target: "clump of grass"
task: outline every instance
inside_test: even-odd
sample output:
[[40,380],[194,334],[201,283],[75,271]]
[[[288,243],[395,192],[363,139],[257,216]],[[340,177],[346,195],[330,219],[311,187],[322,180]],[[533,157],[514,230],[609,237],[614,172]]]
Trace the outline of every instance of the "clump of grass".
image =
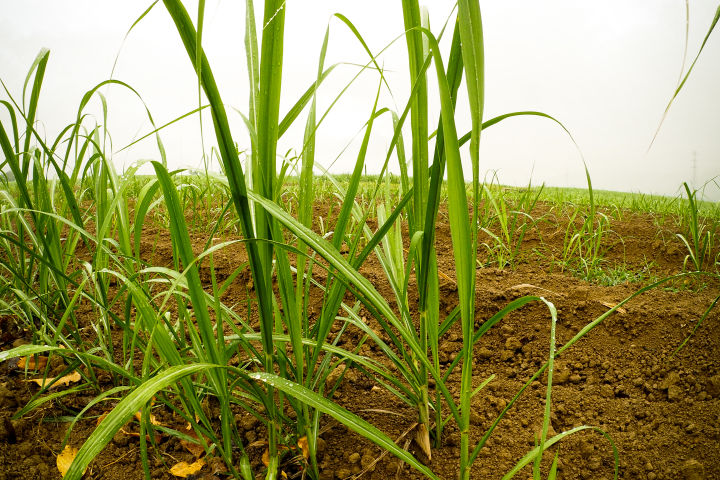
[[607,248],[608,235],[613,233],[610,227],[610,218],[604,213],[598,210],[595,201],[590,174],[586,166],[585,170],[588,187],[588,205],[585,209],[578,205],[575,205],[569,217],[564,236],[563,244],[562,257],[559,262],[563,270],[567,269],[571,271],[582,272],[580,276],[589,277],[603,270]]
[[515,268],[520,257],[523,241],[528,230],[534,228],[540,220],[535,218],[531,215],[543,191],[544,185],[534,191],[530,186],[519,190],[512,195],[504,188],[492,188],[492,184],[483,184],[484,212],[480,221],[480,229],[489,237],[490,241],[482,243],[488,252],[489,258],[501,269],[506,267]]
[[[718,239],[717,225],[708,224],[703,221],[698,212],[697,190],[691,191],[687,183],[682,183],[687,195],[687,207],[683,216],[685,227],[685,234],[678,232],[677,236],[683,243],[688,251],[683,264],[683,268],[687,269],[689,265],[694,271],[701,271],[707,267],[712,267],[713,263],[717,265],[720,254],[717,250],[718,246]],[[716,256],[713,262],[713,254]]]
[[614,266],[602,267],[592,270],[581,270],[573,272],[575,276],[589,282],[605,286],[611,286],[627,284],[655,282],[659,279],[656,275],[652,273],[652,265],[648,264],[641,269],[634,269],[630,266],[622,264]]

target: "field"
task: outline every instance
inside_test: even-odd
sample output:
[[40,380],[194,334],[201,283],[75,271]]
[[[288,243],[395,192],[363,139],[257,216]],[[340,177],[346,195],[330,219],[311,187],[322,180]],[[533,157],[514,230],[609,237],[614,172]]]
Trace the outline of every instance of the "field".
[[[161,141],[162,126],[148,134],[157,138],[158,160],[139,162],[120,174],[115,168],[109,132],[84,110],[103,85],[128,86],[112,79],[87,91],[74,122],[50,140],[36,130],[36,113],[49,53],[42,50],[30,69],[20,102],[7,90],[0,139],[4,157],[0,197],[0,478],[130,479],[429,478],[606,478],[691,479],[720,478],[720,367],[717,362],[720,344],[720,207],[683,182],[683,195],[673,198],[595,191],[587,168],[587,189],[511,188],[480,176],[480,133],[510,117],[527,116],[564,125],[543,112],[523,111],[484,119],[484,74],[481,13],[477,2],[460,1],[446,65],[436,37],[425,27],[417,1],[402,1],[412,92],[400,112],[379,105],[383,71],[349,18],[336,16],[368,51],[367,69],[378,72],[378,90],[352,173],[334,178],[315,159],[316,133],[324,117],[316,108],[321,85],[333,68],[324,65],[328,36],[320,52],[317,80],[283,118],[279,117],[285,3],[267,0],[262,32],[256,32],[252,1],[247,1],[246,49],[250,90],[246,123],[251,145],[244,151],[236,145],[211,67],[202,50],[203,1],[194,24],[181,1],[164,1],[193,65],[217,142],[211,153],[221,161],[223,172],[171,170]],[[381,175],[364,176],[367,148],[379,116],[393,117],[393,135]],[[279,157],[276,142],[302,115],[306,131],[299,155]],[[468,103],[473,130],[460,136],[455,123],[455,105]],[[437,81],[441,116],[429,119],[428,80]],[[396,162],[400,175],[390,175],[389,162]],[[155,175],[137,174],[144,165]]]
[[[720,432],[720,374],[716,360],[720,347],[720,325],[717,310],[703,317],[720,292],[720,282],[715,274],[707,278],[679,278],[652,289],[627,302],[555,361],[550,436],[583,425],[594,425],[608,434],[618,449],[621,479],[653,473],[655,478],[719,478],[720,462],[716,446]],[[539,201],[528,207],[515,230],[524,232],[510,263],[499,268],[492,235],[484,234],[477,272],[476,319],[478,326],[514,301],[529,295],[542,295],[557,307],[556,345],[566,344],[576,333],[645,286],[683,271],[688,251],[676,234],[687,228],[686,219],[676,213],[689,206],[683,199],[612,194],[614,204],[626,204],[624,208],[599,207],[598,218],[607,218],[607,229],[595,271],[586,272],[565,261],[569,221],[588,204],[563,202],[570,191],[541,192],[537,188],[530,191]],[[24,417],[11,416],[37,396],[40,387],[24,379],[42,377],[44,369],[24,371],[17,358],[2,364],[3,453],[0,459],[5,478],[57,478],[56,457],[66,444],[81,445],[116,401],[114,395],[93,406],[97,393],[87,387],[40,405]],[[471,437],[476,443],[503,408],[548,359],[550,320],[545,306],[532,303],[511,314],[482,338],[475,348],[473,388],[492,376],[493,380],[472,400]],[[325,381],[340,381],[332,399],[378,427],[421,459],[424,455],[408,434],[417,424],[416,413],[351,362],[349,369],[334,368]],[[534,380],[499,425],[474,466],[472,478],[498,478],[529,450],[542,428],[546,376]],[[365,470],[364,478],[423,478],[332,418],[323,417],[318,425],[325,448],[319,455],[320,478],[345,478]],[[256,299],[243,245],[230,244],[213,255],[212,269],[207,261],[199,266],[199,276],[206,292],[227,284],[218,300],[241,314],[253,332],[259,330],[259,317],[252,305]],[[562,478],[612,478],[613,446],[597,432],[582,432],[561,442],[559,471]],[[173,478],[168,469],[181,460],[191,463],[205,451],[186,449],[178,437],[184,426],[183,418],[167,406],[156,405],[151,413],[166,430],[156,433],[157,446],[149,449],[151,478]],[[137,425],[127,425],[94,460],[92,478],[143,478]],[[215,224],[224,210],[218,193],[199,205],[186,196],[184,205],[191,243],[199,256],[204,245],[232,242],[240,238],[231,225],[210,238],[207,225]],[[160,208],[142,229],[139,260],[145,265],[172,268],[174,255],[165,212]],[[453,266],[451,238],[443,202],[437,226],[440,313],[451,314],[459,302]],[[383,351],[360,329],[339,319],[328,338],[339,347],[382,364],[389,364]],[[264,424],[237,406],[232,409],[241,436],[247,441],[250,464],[260,472],[267,431]],[[443,479],[457,477],[458,428],[450,424],[443,432],[443,446],[434,450],[430,468]],[[321,194],[314,208],[313,229],[320,234],[336,223],[340,204],[329,193]],[[2,349],[32,342],[34,330],[7,314],[2,319]],[[97,344],[95,310],[88,301],[75,304],[77,327],[88,344]],[[446,369],[461,351],[461,333],[456,323],[438,344],[441,369]],[[386,299],[394,295],[378,259],[369,257],[360,270]],[[487,190],[512,213],[529,191],[495,186]],[[322,310],[323,294],[319,287],[309,289],[308,319],[314,321]],[[74,363],[65,357],[51,357],[46,376],[64,376]],[[487,231],[499,236],[501,223],[487,201],[481,204]],[[118,385],[111,375],[98,369],[92,376],[96,387],[106,393]],[[388,337],[366,308],[355,308],[353,313],[388,342]],[[109,348],[121,362],[123,328],[111,326]],[[460,388],[458,368],[447,377],[447,388],[456,398]],[[78,264],[92,261],[93,251],[80,246],[76,255]],[[218,406],[205,403],[211,423],[218,430]],[[714,232],[718,227],[717,210],[708,210],[706,220]],[[116,297],[121,291],[117,282],[109,282],[108,297]],[[364,179],[359,199],[372,190],[372,181]],[[705,477],[682,476],[695,467],[704,470]],[[313,275],[320,285],[328,279],[322,269]],[[283,469],[298,472],[288,454]],[[287,197],[292,199],[296,186],[290,180]],[[377,229],[377,217],[366,221],[371,230]],[[186,183],[202,185],[202,176]],[[213,478],[205,466],[202,478]],[[122,307],[113,308],[121,319]],[[688,336],[690,340],[674,355]]]

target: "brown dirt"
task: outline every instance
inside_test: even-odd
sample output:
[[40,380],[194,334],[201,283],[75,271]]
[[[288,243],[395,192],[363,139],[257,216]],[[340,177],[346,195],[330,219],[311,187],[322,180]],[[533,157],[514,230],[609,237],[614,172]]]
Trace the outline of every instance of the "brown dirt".
[[[672,355],[720,291],[717,278],[696,282],[674,283],[667,288],[657,288],[634,299],[557,359],[554,381],[551,430],[558,433],[580,425],[596,426],[606,432],[618,446],[621,479],[720,479],[720,315],[714,310],[682,351]],[[555,304],[558,310],[557,343],[563,345],[585,325],[639,289],[644,283],[629,283],[608,287],[590,284],[564,272],[552,261],[560,255],[565,229],[563,211],[541,204],[532,215],[545,220],[527,232],[519,262],[513,269],[478,268],[476,314],[480,323],[514,299],[527,294],[540,294]],[[96,392],[86,391],[47,403],[21,419],[11,418],[38,391],[13,360],[0,364],[0,479],[60,479],[56,464],[71,417],[95,398]],[[508,401],[548,358],[550,317],[546,307],[535,302],[509,315],[476,345],[474,360],[475,384],[494,374],[496,378],[474,398],[471,430],[473,445]],[[664,225],[652,216],[626,212],[611,221],[612,232],[607,238],[606,266],[626,265],[628,269],[660,276],[682,270],[684,252],[670,225]],[[477,479],[501,478],[532,446],[542,420],[546,385],[536,380],[502,421],[476,461],[471,478]],[[324,449],[320,456],[321,479],[350,478],[378,458],[361,479],[418,478],[422,476],[330,419],[323,419]],[[411,409],[358,373],[349,371],[335,397],[337,402],[366,419],[403,445],[415,420]],[[611,444],[598,432],[583,432],[559,442],[560,479],[610,479],[614,473]],[[138,438],[119,432],[93,463],[85,479],[143,479]],[[449,227],[441,221],[437,231],[441,288],[441,312],[450,312],[457,303]],[[447,424],[442,447],[434,450],[432,461],[425,460],[442,479],[457,478],[459,434],[453,424]],[[175,438],[161,437],[157,449],[150,452],[152,479],[172,478],[167,469],[178,461],[194,459]],[[172,251],[168,233],[148,227],[144,237],[143,257],[157,265],[172,265]],[[228,275],[247,258],[239,243],[214,256],[219,275]],[[7,317],[0,317],[0,351],[27,341],[26,333]],[[78,446],[91,433],[102,410],[95,407],[73,427],[69,443]],[[245,303],[250,286],[248,274],[241,274],[223,298],[228,305]],[[377,261],[371,257],[361,270],[389,300],[393,299]],[[263,426],[240,412],[235,417],[248,442],[263,439]],[[442,360],[446,367],[461,347],[459,331],[451,330],[441,344]],[[193,478],[210,480],[227,478],[219,465],[205,467]],[[158,420],[182,429],[176,417],[159,409]],[[456,395],[459,390],[459,371],[452,374],[446,386]],[[263,447],[249,447],[253,464],[258,467]],[[360,335],[350,329],[343,342],[350,348]],[[377,349],[367,345],[361,353],[373,357],[380,355]],[[51,360],[52,373],[62,373],[65,365]],[[199,250],[207,238],[197,234],[196,245]],[[410,452],[423,459],[414,443],[409,443]],[[315,217],[328,214],[326,206],[317,208]],[[527,468],[517,478],[532,477]],[[551,448],[546,465],[556,450]],[[205,269],[202,280],[210,281]]]

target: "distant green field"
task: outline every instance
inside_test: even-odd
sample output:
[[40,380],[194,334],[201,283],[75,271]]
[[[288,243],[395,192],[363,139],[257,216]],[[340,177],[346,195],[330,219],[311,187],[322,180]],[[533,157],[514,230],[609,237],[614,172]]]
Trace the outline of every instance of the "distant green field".
[[[593,189],[594,202],[597,206],[609,208],[664,215],[681,216],[688,210],[688,200],[686,196],[668,196],[639,193],[632,193]],[[557,205],[569,204],[585,206],[590,203],[590,195],[587,188],[533,186],[529,188],[500,185],[493,183],[486,185],[492,190],[502,190],[506,198],[511,201],[516,201],[522,196],[529,192],[533,196],[539,194],[539,201]],[[698,213],[705,218],[720,221],[720,202],[698,201]],[[379,183],[378,176],[362,176],[359,194],[368,196],[372,194],[378,184],[384,184],[385,180]],[[332,191],[335,185],[325,176],[316,176],[314,180],[319,193]],[[390,175],[388,181],[394,193],[399,192],[401,184],[400,177],[396,175]],[[290,191],[297,187],[298,177],[288,176],[286,180],[285,187]],[[333,176],[339,185],[346,185],[350,178],[350,174],[338,174]],[[446,185],[444,181],[441,195],[446,198]]]

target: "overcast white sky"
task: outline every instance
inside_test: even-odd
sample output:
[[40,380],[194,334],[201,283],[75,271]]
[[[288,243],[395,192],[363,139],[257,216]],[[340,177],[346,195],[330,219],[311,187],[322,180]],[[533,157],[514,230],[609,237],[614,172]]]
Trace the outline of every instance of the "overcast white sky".
[[[673,107],[651,151],[645,153],[680,74],[684,42],[685,4],[683,0],[608,0],[603,2],[518,0],[482,2],[486,53],[486,118],[517,110],[538,110],[559,118],[573,134],[588,163],[595,188],[676,195],[683,180],[698,186],[720,174],[720,30],[711,37],[692,75]],[[53,138],[74,119],[83,93],[108,77],[126,31],[150,1],[113,2],[90,0],[0,0],[0,77],[19,100],[26,72],[41,47],[52,50],[38,115],[49,137]],[[340,11],[353,21],[375,53],[404,31],[400,1],[287,0],[282,115],[314,80],[318,54],[326,26],[330,24],[330,48],[327,62],[365,63],[366,57],[347,29],[330,15]],[[138,89],[159,126],[197,107],[197,86],[193,71],[167,12],[161,2],[133,31],[121,50],[115,77]],[[509,184],[543,183],[562,186],[584,186],[582,163],[574,145],[556,124],[536,117],[510,119],[484,132],[480,161],[484,170],[497,171],[501,182]],[[204,43],[225,103],[247,113],[247,84],[243,46],[245,1],[207,0]],[[363,75],[318,131],[318,162],[338,172],[351,170],[360,137],[341,155],[344,146],[355,137],[370,114],[378,77],[370,72]],[[109,101],[109,126],[115,151],[151,130],[140,101],[118,87],[103,90]],[[171,166],[202,167],[198,120],[193,116],[162,133]],[[393,96],[383,95],[383,106],[402,110],[409,92],[405,43],[401,39],[380,60],[388,70]],[[689,63],[700,45],[718,5],[715,0],[691,0]],[[392,134],[389,118],[379,122],[371,144],[368,172],[378,171]],[[320,107],[326,107],[358,68],[342,65],[321,90]],[[145,158],[159,158],[153,141],[147,141],[114,156],[118,169]],[[434,0],[429,2],[432,29],[436,34],[452,10],[452,1]],[[300,150],[304,117],[282,140],[278,151]],[[240,116],[230,113],[235,136],[242,149],[249,145]],[[465,108],[458,107],[458,122],[463,133],[469,126]],[[210,123],[205,124],[206,150],[215,142]],[[720,200],[720,190],[715,185],[707,192],[712,199]],[[97,101],[91,108],[101,122]],[[196,2],[186,2],[190,11],[196,10]]]

